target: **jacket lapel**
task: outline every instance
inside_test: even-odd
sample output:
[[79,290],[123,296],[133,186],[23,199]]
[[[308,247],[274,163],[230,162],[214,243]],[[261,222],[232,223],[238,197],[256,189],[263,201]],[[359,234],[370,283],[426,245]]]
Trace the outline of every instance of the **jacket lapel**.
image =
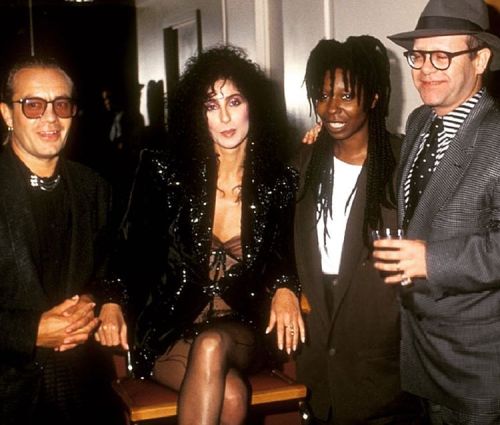
[[302,148],[302,152],[305,152],[304,157],[298,166],[301,171],[301,186],[298,193],[298,202],[296,206],[295,227],[294,226],[295,240],[295,254],[299,271],[299,275],[306,276],[305,282],[301,282],[305,293],[311,305],[313,310],[319,317],[325,331],[320,334],[325,336],[329,328],[330,321],[324,293],[320,256],[316,226],[317,221],[316,216],[316,206],[313,197],[313,192],[309,190],[303,195],[303,188],[306,172],[312,152],[312,147],[307,146]]
[[346,227],[339,272],[339,281],[335,289],[334,302],[335,306],[334,313],[332,317],[332,324],[338,314],[340,306],[350,286],[354,272],[360,260],[364,245],[363,242],[363,229],[364,207],[366,203],[366,167],[363,167],[357,182],[357,188]]
[[[410,171],[418,151],[419,143],[422,137],[429,129],[431,122],[431,109],[427,107],[422,107],[413,114],[417,114],[413,120],[410,115],[406,129],[406,134],[402,148],[401,153],[397,183],[398,193],[397,192],[398,212],[398,219],[399,227],[403,227],[403,222],[405,210],[405,203],[404,184]],[[409,125],[411,119],[411,126]]]
[[[438,211],[444,205],[460,183],[465,173],[472,158],[473,153],[476,146],[477,132],[477,128],[481,120],[480,117],[490,107],[492,102],[491,98],[485,93],[479,102],[471,112],[462,125],[454,138],[451,142],[447,151],[435,172],[431,177],[427,186],[418,204],[408,230],[408,235],[422,238],[426,238],[427,234],[431,227],[430,224]],[[430,119],[428,119],[425,126],[426,130],[430,124]],[[420,137],[413,144],[418,146]],[[405,168],[410,169],[407,163]]]
[[185,247],[185,255],[192,252],[193,258],[193,264],[198,263],[201,267],[196,270],[200,272],[199,279],[196,280],[201,284],[205,284],[206,278],[205,278],[210,256],[212,243],[212,233],[214,217],[216,193],[217,173],[215,157],[199,162],[196,167],[200,173],[195,176],[183,176],[184,182],[184,195],[185,199],[182,205],[182,209],[186,211],[181,212],[182,219],[181,228],[190,229],[191,233],[187,240],[197,242]]

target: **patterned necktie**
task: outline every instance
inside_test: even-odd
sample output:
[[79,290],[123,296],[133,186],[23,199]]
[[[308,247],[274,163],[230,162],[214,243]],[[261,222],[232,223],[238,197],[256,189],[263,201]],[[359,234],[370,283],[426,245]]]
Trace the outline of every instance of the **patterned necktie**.
[[404,229],[407,229],[410,221],[418,204],[420,197],[424,191],[427,184],[434,170],[434,166],[438,145],[438,134],[443,131],[443,120],[437,116],[431,124],[429,134],[420,153],[414,165],[409,186],[409,194],[403,224]]

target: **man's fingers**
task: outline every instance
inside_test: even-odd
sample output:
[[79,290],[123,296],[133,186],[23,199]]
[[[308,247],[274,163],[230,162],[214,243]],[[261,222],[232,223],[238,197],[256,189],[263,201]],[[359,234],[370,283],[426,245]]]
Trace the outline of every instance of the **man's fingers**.
[[61,352],[69,350],[74,348],[80,344],[64,344],[60,346],[55,348],[55,351],[57,351]]
[[67,343],[67,341],[71,341],[71,338],[80,336],[81,335],[86,335],[88,336],[99,324],[99,319],[95,318],[91,320],[85,325],[80,327],[65,337],[64,342]]
[[76,295],[72,297],[72,298],[64,300],[62,303],[52,308],[52,310],[55,314],[66,315],[65,311],[73,307],[77,304],[79,300],[79,297],[80,296]]
[[66,332],[69,333],[76,331],[81,328],[87,325],[91,320],[95,319],[93,310],[95,306],[95,303],[88,303],[83,305],[79,308],[72,314],[70,318],[71,322],[69,326],[66,328]]
[[65,338],[62,345],[81,344],[85,343],[88,339],[89,335],[89,333],[75,333],[77,334],[72,334],[72,335]]

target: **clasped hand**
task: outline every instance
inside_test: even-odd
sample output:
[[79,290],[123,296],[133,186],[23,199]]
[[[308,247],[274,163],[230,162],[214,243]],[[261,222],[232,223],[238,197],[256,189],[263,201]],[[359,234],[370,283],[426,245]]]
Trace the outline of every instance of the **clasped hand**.
[[283,350],[285,347],[288,354],[297,349],[299,339],[303,344],[305,341],[305,328],[300,309],[299,301],[296,295],[290,290],[286,288],[279,288],[276,292],[272,300],[270,317],[268,325],[266,329],[266,334],[270,333],[276,326],[277,340],[278,349]]
[[120,344],[124,349],[128,349],[126,338],[127,330],[120,306],[116,304],[103,304],[99,318],[95,317],[94,310],[95,304],[89,296],[85,295],[80,296],[75,295],[42,314],[39,323],[36,345],[40,347],[52,348],[56,351],[66,351],[86,342],[91,334],[99,327],[95,338],[103,345],[111,346]]

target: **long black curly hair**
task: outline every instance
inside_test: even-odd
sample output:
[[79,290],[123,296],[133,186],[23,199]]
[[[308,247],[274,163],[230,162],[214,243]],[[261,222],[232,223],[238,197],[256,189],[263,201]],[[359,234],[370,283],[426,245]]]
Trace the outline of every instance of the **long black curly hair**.
[[[369,119],[369,135],[366,164],[367,170],[366,202],[364,210],[363,232],[365,245],[369,245],[368,228],[375,229],[383,226],[381,207],[395,208],[395,196],[391,178],[397,165],[391,147],[385,121],[388,113],[388,107],[391,89],[390,78],[390,67],[386,49],[379,40],[372,36],[364,35],[362,36],[352,36],[342,43],[335,40],[321,40],[311,52],[306,66],[305,82],[311,110],[315,110],[316,104],[323,90],[325,73],[329,72],[333,81],[337,69],[342,70],[346,85],[361,104]],[[323,127],[313,148],[312,157],[306,172],[304,191],[313,190],[319,215],[326,223],[327,215],[332,213],[333,169],[332,145],[333,139]],[[375,107],[371,108],[374,97],[378,98]]]
[[244,49],[229,45],[213,47],[193,57],[188,61],[174,93],[168,104],[167,128],[172,148],[187,168],[186,172],[196,176],[196,168],[203,162],[215,155],[214,147],[208,128],[204,104],[208,99],[208,94],[218,80],[230,80],[247,100],[249,109],[249,130],[244,165],[244,176],[248,175],[248,171],[262,179],[271,178],[277,172],[276,164],[283,164],[289,151],[287,140],[287,121],[283,98],[277,87],[264,73],[257,64],[248,59]]

